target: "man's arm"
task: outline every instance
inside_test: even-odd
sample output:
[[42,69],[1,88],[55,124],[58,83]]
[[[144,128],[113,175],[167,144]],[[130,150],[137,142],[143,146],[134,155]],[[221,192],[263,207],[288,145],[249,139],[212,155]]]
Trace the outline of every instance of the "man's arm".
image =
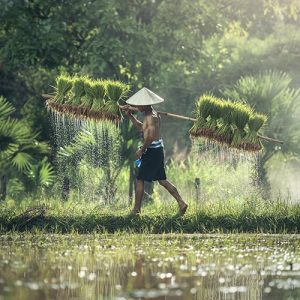
[[121,108],[129,119],[131,120],[133,124],[138,130],[142,131],[143,130],[142,126],[143,128],[143,123],[136,119],[136,117],[132,115],[132,113],[130,111],[131,108],[130,105],[125,105],[121,107]]
[[127,115],[132,122],[135,127],[139,130],[141,131],[143,130],[142,126],[143,128],[143,123],[136,119],[136,117],[134,116],[129,112]]

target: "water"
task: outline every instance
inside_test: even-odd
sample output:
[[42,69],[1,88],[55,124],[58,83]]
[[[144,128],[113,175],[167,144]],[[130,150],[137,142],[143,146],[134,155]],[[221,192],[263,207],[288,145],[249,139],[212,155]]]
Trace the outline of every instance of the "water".
[[195,156],[201,156],[205,151],[209,155],[219,159],[219,161],[225,161],[234,164],[237,162],[249,162],[253,164],[258,160],[261,154],[260,152],[251,152],[228,147],[226,144],[221,145],[221,144],[208,139],[200,138],[191,138],[192,148],[192,154]]
[[58,179],[56,185],[56,191],[63,194],[63,198],[68,198],[69,193],[73,191],[79,198],[83,198],[87,200],[95,200],[105,202],[112,202],[114,197],[113,193],[110,194],[109,182],[111,182],[117,171],[120,164],[120,130],[118,126],[114,125],[107,121],[96,122],[92,120],[80,119],[50,111],[50,121],[52,125],[52,139],[53,145],[57,151],[56,168],[58,171]]
[[270,299],[274,300],[289,299],[300,299],[300,237],[289,235],[257,235],[131,235],[127,234],[117,235],[51,235],[6,235],[0,237],[0,299],[116,299],[219,299],[243,299],[247,300]]

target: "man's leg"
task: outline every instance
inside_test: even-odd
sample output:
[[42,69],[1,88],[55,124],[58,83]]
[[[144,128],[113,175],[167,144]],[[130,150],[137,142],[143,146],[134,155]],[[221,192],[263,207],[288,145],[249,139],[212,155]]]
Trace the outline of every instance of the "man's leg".
[[145,181],[136,179],[135,192],[135,202],[134,209],[133,207],[132,213],[140,213],[141,209],[141,205],[142,199],[144,192],[144,182]]
[[168,190],[168,191],[176,200],[179,206],[179,212],[182,216],[184,214],[188,206],[187,203],[184,202],[182,198],[178,192],[177,188],[171,183],[167,180],[159,180],[159,184],[161,185]]

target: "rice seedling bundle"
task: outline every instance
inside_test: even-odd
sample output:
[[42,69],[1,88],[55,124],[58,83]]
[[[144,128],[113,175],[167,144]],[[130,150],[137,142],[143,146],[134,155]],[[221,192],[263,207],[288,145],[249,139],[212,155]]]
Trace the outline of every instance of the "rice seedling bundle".
[[106,95],[108,99],[109,100],[113,101],[116,103],[125,96],[128,91],[128,85],[118,81],[113,81],[110,80],[106,81]]
[[231,102],[227,101],[224,100],[223,103],[222,108],[220,113],[221,119],[219,122],[219,125],[217,130],[216,137],[217,141],[221,143],[222,144],[231,144],[233,136],[232,125],[232,114],[234,107],[234,106]]
[[245,137],[246,139],[246,134],[245,127],[248,122],[251,115],[252,115],[252,111],[250,107],[244,104],[239,102],[235,102],[234,107],[234,109],[232,113],[232,119],[235,126],[234,133],[232,141],[232,147],[238,148],[239,149],[243,149],[244,147],[244,143],[246,142]]
[[98,81],[95,81],[93,87],[92,86],[93,96],[93,103],[91,107],[92,110],[96,112],[100,112],[103,108],[105,104],[105,99],[104,101],[106,90],[106,85],[105,81],[100,80],[96,80]]
[[57,91],[56,95],[53,100],[53,101],[58,104],[63,104],[68,93],[71,89],[73,84],[72,78],[68,77],[70,76],[61,75],[56,79]]
[[210,131],[209,137],[217,141],[219,141],[218,128],[221,128],[219,127],[223,126],[222,120],[220,120],[222,112],[223,105],[223,101],[221,101],[215,98],[213,98],[210,103],[211,107],[211,111],[207,126],[209,126],[208,127]]
[[87,78],[85,77],[75,77],[73,81],[73,86],[71,90],[71,94],[69,98],[67,99],[65,103],[75,106],[79,106],[81,103],[81,98],[85,95],[84,84],[85,80],[87,80]]
[[191,136],[196,137],[203,136],[208,138],[212,138],[214,134],[214,129],[216,126],[216,121],[218,117],[219,113],[218,109],[219,109],[218,105],[214,96],[206,94],[199,98],[199,99],[196,103],[196,108],[194,112],[197,118],[197,120],[189,132]]
[[90,109],[93,104],[94,94],[94,90],[95,84],[93,81],[89,80],[85,80],[84,85],[85,96],[81,98],[81,105],[83,108]]
[[105,103],[103,109],[103,111],[106,117],[109,118],[114,117],[112,116],[119,115],[120,117],[120,113],[118,103],[126,94],[129,90],[127,85],[121,82],[117,81],[108,80],[106,83]]
[[249,130],[245,137],[244,148],[249,151],[258,151],[262,149],[262,145],[260,140],[258,136],[258,132],[261,128],[266,122],[267,121],[267,117],[263,114],[255,113],[249,118],[248,124],[248,128]]
[[61,114],[70,115],[81,120],[85,118],[90,119],[106,121],[110,121],[117,124],[121,119],[121,116],[118,105],[118,101],[123,97],[129,89],[129,86],[119,81],[103,80],[93,80],[84,76],[75,76],[73,78],[61,75],[56,80],[57,87],[56,88],[56,95],[53,97],[48,97],[47,106],[52,110]]
[[240,102],[233,102],[217,98],[210,95],[204,95],[197,101],[194,113],[197,118],[189,132],[191,137],[191,138],[204,137],[220,144],[226,144],[227,146],[248,151],[259,151],[262,147],[258,135],[258,131],[266,121],[266,117],[263,115],[254,113],[250,106]]

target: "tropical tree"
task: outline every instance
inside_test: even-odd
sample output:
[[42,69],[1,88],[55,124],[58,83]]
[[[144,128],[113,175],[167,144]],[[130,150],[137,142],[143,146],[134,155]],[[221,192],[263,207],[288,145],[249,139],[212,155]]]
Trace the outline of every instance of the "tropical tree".
[[226,88],[223,92],[224,96],[233,100],[246,101],[253,106],[255,110],[263,113],[268,116],[268,120],[267,125],[264,129],[264,134],[284,141],[283,145],[264,142],[264,150],[257,166],[258,184],[266,190],[269,186],[267,178],[267,173],[266,164],[274,155],[280,152],[287,157],[294,157],[300,155],[300,129],[299,125],[300,99],[300,89],[295,89],[291,88],[292,79],[286,72],[272,71],[260,72],[257,76],[247,76],[243,77],[232,87]]
[[37,140],[38,134],[31,131],[31,129],[22,121],[12,118],[11,115],[14,111],[14,107],[2,97],[0,97],[0,138],[1,142],[0,149],[0,199],[5,200],[7,192],[7,185],[10,179],[17,177],[21,179],[26,186],[28,190],[42,186],[47,186],[53,182],[54,176],[54,172],[50,164],[46,159],[45,156],[49,151],[48,144]]

